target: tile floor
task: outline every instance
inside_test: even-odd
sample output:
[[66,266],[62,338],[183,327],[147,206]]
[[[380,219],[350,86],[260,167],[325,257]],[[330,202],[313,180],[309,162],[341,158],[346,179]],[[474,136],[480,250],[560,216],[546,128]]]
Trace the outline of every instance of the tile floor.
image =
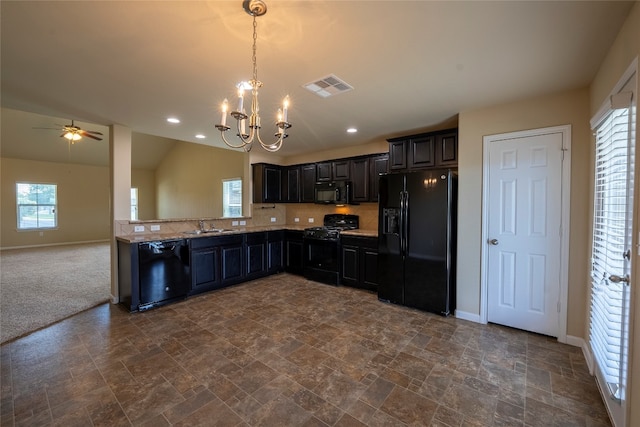
[[380,302],[373,293],[311,282],[296,276],[281,274],[192,298],[182,302],[142,313],[129,314],[119,306],[105,304],[1,347],[1,426],[122,426],[137,425],[160,426],[394,426],[413,425],[436,426],[603,426],[610,425],[593,377],[589,375],[581,350],[544,337],[494,325],[484,325],[438,316]]

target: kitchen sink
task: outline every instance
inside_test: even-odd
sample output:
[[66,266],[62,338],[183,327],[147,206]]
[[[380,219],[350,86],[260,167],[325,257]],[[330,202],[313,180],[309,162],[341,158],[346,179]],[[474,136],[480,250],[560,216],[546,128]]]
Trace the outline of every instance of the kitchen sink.
[[186,234],[193,235],[208,234],[217,234],[234,231],[231,229],[212,229],[204,230],[196,229],[198,230],[187,231],[183,233]]

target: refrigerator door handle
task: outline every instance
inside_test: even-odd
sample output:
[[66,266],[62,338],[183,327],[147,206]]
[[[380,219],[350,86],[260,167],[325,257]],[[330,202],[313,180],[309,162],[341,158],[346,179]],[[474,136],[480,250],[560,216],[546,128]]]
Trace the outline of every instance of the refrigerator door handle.
[[404,234],[405,214],[405,204],[404,191],[400,191],[399,195],[400,201],[399,224],[399,244],[400,256],[404,257],[405,253],[404,252],[405,246],[404,242],[405,238]]
[[409,236],[407,235],[407,231],[409,227],[409,193],[406,191],[402,191],[400,194],[400,254],[403,258],[407,256],[407,240]]
[[402,233],[403,233],[403,240],[404,246],[403,253],[406,257],[408,250],[408,241],[409,235],[408,231],[409,221],[409,192],[404,190],[404,221]]

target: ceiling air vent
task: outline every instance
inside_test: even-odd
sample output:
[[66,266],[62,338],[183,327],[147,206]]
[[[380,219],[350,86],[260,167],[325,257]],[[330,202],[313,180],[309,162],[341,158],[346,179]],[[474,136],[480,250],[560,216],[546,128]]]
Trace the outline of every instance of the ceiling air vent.
[[354,88],[343,81],[336,76],[332,74],[304,85],[305,88],[321,97],[325,98],[352,90]]

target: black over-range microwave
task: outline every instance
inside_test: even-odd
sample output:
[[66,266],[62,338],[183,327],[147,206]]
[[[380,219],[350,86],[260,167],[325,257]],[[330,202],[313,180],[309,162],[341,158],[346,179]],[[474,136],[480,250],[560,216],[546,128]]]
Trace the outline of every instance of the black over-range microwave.
[[347,181],[333,181],[331,182],[317,182],[315,185],[315,203],[322,204],[348,204],[351,202],[350,197],[350,191],[351,183]]

